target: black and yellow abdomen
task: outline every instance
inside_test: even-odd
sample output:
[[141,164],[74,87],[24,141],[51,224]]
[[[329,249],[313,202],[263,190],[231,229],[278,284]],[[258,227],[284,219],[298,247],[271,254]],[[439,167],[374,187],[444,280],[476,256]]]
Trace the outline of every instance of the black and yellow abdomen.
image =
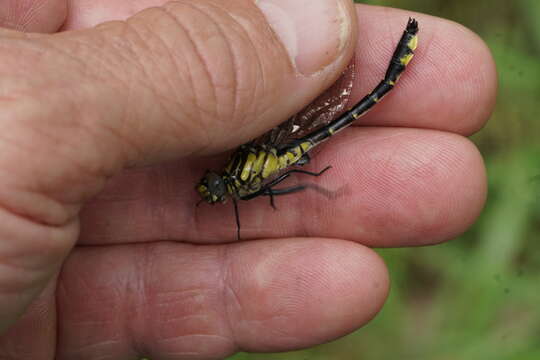
[[418,41],[418,23],[413,19],[409,19],[405,30],[392,56],[384,77],[373,90],[348,111],[319,129],[314,131],[303,137],[286,144],[261,144],[251,143],[241,146],[233,155],[222,173],[208,172],[201,180],[196,188],[203,200],[211,204],[225,202],[227,198],[232,198],[235,206],[238,234],[239,239],[240,225],[236,200],[248,200],[262,195],[270,197],[273,206],[273,196],[288,194],[303,190],[306,186],[300,185],[287,188],[276,189],[275,187],[293,173],[301,173],[313,176],[320,176],[328,167],[319,172],[313,172],[296,169],[288,169],[294,165],[305,165],[309,160],[308,153],[311,149],[345,128],[367,112],[394,88],[401,75],[413,57]]

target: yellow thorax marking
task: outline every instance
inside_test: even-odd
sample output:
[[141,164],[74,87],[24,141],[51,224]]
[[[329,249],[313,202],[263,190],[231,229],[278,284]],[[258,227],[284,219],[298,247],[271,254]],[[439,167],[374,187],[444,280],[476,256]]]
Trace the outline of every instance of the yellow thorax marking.
[[254,164],[253,165],[252,169],[252,173],[254,176],[258,174],[262,171],[262,167],[264,166],[264,163],[267,152],[263,151],[260,151]]
[[240,177],[243,181],[247,181],[250,177],[251,171],[253,164],[256,159],[256,155],[252,153],[249,153],[246,160],[241,173]]
[[263,165],[262,176],[263,178],[267,178],[273,174],[278,170],[279,170],[278,165],[278,160],[276,155],[272,152],[270,152],[267,157],[266,160]]

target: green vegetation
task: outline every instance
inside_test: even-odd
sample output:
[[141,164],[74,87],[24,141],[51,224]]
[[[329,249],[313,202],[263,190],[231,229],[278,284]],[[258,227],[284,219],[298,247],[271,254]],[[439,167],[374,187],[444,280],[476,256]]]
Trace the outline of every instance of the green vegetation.
[[448,18],[463,24],[475,31],[487,42],[495,57],[499,73],[499,87],[498,104],[489,124],[473,138],[485,157],[488,169],[490,194],[486,208],[479,220],[468,232],[456,240],[439,246],[421,248],[380,250],[390,268],[393,284],[389,301],[379,316],[364,328],[340,340],[308,350],[281,354],[239,354],[231,358],[235,360],[339,360],[374,359],[455,360],[540,360],[540,20],[540,0],[381,0],[358,2],[402,8]]

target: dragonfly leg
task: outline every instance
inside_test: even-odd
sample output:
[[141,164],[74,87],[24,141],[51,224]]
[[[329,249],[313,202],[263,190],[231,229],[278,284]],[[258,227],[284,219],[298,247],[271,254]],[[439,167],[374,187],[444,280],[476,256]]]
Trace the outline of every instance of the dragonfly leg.
[[[264,185],[262,188],[255,192],[241,198],[243,200],[250,200],[259,196],[263,195],[270,196],[271,194],[267,191],[272,189],[272,188],[280,183],[287,178],[293,173],[299,173],[317,177],[321,175],[325,172],[331,168],[331,166],[327,166],[322,170],[318,172],[312,172],[304,170],[298,169],[293,169],[286,172],[281,175],[275,179]],[[286,192],[282,194],[274,193],[273,195],[283,195],[301,190],[295,190],[297,191]],[[280,191],[276,189],[273,191],[277,192]]]
[[269,193],[267,194],[270,198],[270,204],[274,211],[278,210],[277,209],[276,205],[275,207],[274,197],[274,193],[270,191],[272,190],[270,189],[268,189]]
[[278,196],[290,194],[302,191],[306,189],[308,187],[305,185],[299,185],[297,186],[290,187],[279,189],[268,188],[263,195],[270,196],[272,200],[274,196]]
[[309,163],[311,159],[308,153],[304,153],[301,158],[297,161],[295,165],[298,165],[303,166],[309,164]]
[[[298,169],[293,169],[286,172],[270,182],[257,191],[247,196],[240,198],[242,200],[249,200],[261,196],[270,196],[270,204],[274,210],[277,210],[274,200],[274,196],[286,195],[302,191],[307,187],[304,185],[299,185],[287,188],[279,189],[273,189],[273,187],[279,184],[293,173],[299,173],[317,177],[321,175],[332,167],[330,165],[318,172],[314,172]],[[237,230],[237,240],[240,240],[240,233],[241,227],[239,214],[237,201],[233,197],[233,201]]]
[[249,200],[259,196],[270,196],[270,204],[273,209],[277,211],[277,207],[275,205],[274,196],[286,195],[302,191],[306,189],[307,185],[299,185],[291,187],[280,189],[274,189],[274,187],[280,183],[288,177],[293,173],[299,173],[317,177],[321,175],[325,172],[331,168],[331,166],[327,166],[322,170],[318,172],[312,172],[304,170],[298,169],[293,169],[286,172],[270,182],[264,186],[258,191],[247,196],[242,198],[242,200]]
[[233,198],[233,203],[234,207],[235,217],[237,228],[237,240],[240,241],[241,239],[240,235],[241,227],[239,214],[237,201],[235,200],[237,199]]
[[274,202],[274,196],[276,196],[285,195],[302,191],[306,189],[306,185],[297,185],[299,186],[295,186],[281,189],[266,188],[266,191],[262,194],[261,195],[269,196],[270,198],[270,204],[274,210],[278,210],[277,209]]
[[286,175],[288,176],[293,173],[299,173],[317,177],[321,175],[325,172],[331,168],[331,166],[330,165],[318,172],[312,172],[300,169],[293,169],[286,172],[276,179],[266,185],[265,188],[270,187],[276,185],[284,179],[282,179],[278,181],[275,181]]

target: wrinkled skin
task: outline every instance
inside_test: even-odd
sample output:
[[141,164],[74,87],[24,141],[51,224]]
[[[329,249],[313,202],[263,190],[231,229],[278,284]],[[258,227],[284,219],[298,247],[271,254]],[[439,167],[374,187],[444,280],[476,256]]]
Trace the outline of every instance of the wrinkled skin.
[[[486,191],[484,166],[479,152],[466,137],[483,127],[495,102],[496,76],[491,56],[482,41],[465,28],[443,19],[386,8],[344,5],[352,31],[337,57],[335,42],[297,56],[301,77],[292,70],[285,47],[265,25],[260,10],[247,0],[183,2],[133,15],[143,8],[162,5],[163,1],[55,0],[3,0],[0,4],[0,25],[17,31],[0,30],[0,104],[3,129],[0,139],[0,274],[0,357],[16,359],[130,359],[146,356],[156,359],[219,359],[238,351],[280,351],[310,346],[334,339],[362,326],[378,312],[387,296],[389,280],[385,265],[370,247],[413,246],[438,243],[455,237],[472,224],[484,204]],[[263,199],[241,204],[244,242],[233,242],[236,230],[231,206],[195,206],[194,184],[207,168],[218,169],[226,160],[221,154],[264,132],[303,107],[336,79],[355,49],[358,72],[353,97],[358,99],[381,78],[392,48],[409,16],[418,18],[421,28],[418,52],[395,92],[358,124],[332,139],[308,166],[317,170],[331,163],[333,168],[316,182],[338,194],[332,200],[310,191],[277,199],[277,213]],[[200,51],[203,39],[217,41]],[[224,33],[236,42],[219,41]],[[66,30],[78,30],[53,36],[47,34]],[[128,20],[100,25],[107,20]]]

